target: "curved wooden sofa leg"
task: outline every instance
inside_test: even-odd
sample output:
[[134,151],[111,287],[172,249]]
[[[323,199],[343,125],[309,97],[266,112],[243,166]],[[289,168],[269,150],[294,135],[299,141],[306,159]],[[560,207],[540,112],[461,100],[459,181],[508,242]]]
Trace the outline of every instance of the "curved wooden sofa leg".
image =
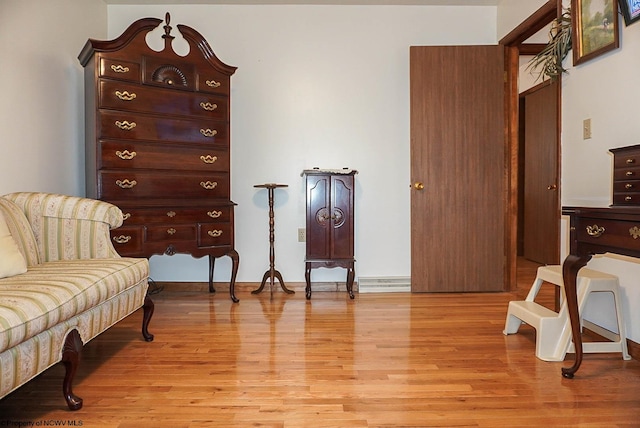
[[83,407],[83,399],[75,395],[72,390],[72,385],[79,362],[80,354],[83,347],[83,344],[78,331],[74,328],[66,337],[62,354],[62,362],[64,365],[66,370],[63,385],[63,394],[68,406],[70,410],[78,410]]
[[150,297],[147,295],[144,302],[143,307],[144,315],[143,313],[142,332],[144,339],[148,342],[153,341],[154,335],[148,332],[148,326],[154,311],[154,304]]

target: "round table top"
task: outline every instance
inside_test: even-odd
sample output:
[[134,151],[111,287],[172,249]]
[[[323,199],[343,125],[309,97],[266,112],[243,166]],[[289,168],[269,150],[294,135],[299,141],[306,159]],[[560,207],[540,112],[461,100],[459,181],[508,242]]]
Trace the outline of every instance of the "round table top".
[[257,184],[253,186],[256,188],[275,188],[288,187],[288,185],[286,184],[266,183],[262,184]]

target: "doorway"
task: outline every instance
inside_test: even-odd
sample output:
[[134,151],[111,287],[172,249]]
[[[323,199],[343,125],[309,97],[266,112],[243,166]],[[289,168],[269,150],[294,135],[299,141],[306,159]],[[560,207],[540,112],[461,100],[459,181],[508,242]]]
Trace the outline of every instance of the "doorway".
[[[519,85],[520,59],[522,55],[536,55],[546,44],[527,43],[529,39],[541,30],[547,27],[562,11],[562,2],[558,0],[550,0],[500,41],[501,45],[505,46],[505,74],[506,78],[505,95],[507,146],[509,162],[508,172],[509,178],[509,187],[506,219],[505,223],[507,271],[505,275],[508,290],[515,289],[517,284],[517,272],[519,255],[518,248],[522,249],[522,240],[519,248],[519,237],[523,237],[524,229],[523,215],[522,215],[524,195],[522,189],[523,171],[521,163],[524,159],[521,153],[520,137],[523,127],[520,118],[520,90]],[[559,199],[560,192],[559,179],[548,184],[555,195],[558,206],[552,214],[557,225],[558,231],[555,235],[547,238],[557,250],[557,257],[550,263],[559,264],[559,224],[560,220]],[[560,134],[560,118],[561,75],[556,86],[555,96],[557,125],[555,130],[557,140],[556,161],[560,158],[559,148]],[[556,177],[560,177],[558,160],[556,170]]]

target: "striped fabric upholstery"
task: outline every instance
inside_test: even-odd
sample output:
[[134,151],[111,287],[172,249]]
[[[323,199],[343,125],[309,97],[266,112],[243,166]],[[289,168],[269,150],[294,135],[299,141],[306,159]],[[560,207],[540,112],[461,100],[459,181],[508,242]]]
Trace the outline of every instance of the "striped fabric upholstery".
[[119,258],[117,259],[97,259],[48,262],[32,267],[24,274],[18,275],[0,280],[0,352],[16,345],[48,329],[112,298],[146,278],[148,271],[148,261],[144,259]]
[[27,260],[28,269],[26,273],[0,279],[0,399],[60,360],[66,335],[76,328],[84,344],[142,306],[145,300],[149,267],[147,259],[119,257],[110,241],[109,229],[122,225],[122,213],[117,207],[103,201],[53,194],[23,192],[0,197],[0,207],[12,235]]
[[0,197],[0,209],[2,212],[9,230],[20,251],[21,251],[27,263],[27,267],[39,264],[40,260],[33,231],[22,210],[14,203],[4,198]]
[[39,258],[43,261],[114,257],[119,257],[110,240],[109,229],[119,227],[123,221],[122,213],[118,207],[105,202],[91,199],[55,194],[23,192],[2,196],[17,205],[26,216],[35,236]]

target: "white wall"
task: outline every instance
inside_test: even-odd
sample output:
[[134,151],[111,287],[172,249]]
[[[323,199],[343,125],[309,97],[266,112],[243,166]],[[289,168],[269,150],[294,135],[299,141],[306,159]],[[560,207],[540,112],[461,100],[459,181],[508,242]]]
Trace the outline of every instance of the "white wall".
[[[620,147],[639,144],[637,125],[640,106],[640,81],[637,76],[640,65],[640,57],[636,54],[640,49],[640,23],[625,28],[623,18],[619,18],[621,47],[598,58],[569,69],[569,74],[563,77],[562,135],[562,204],[566,206],[608,206],[612,201],[612,156],[609,152],[610,148]],[[640,286],[637,280],[640,276],[640,263],[639,259],[597,256],[589,263],[589,267],[619,275],[624,300],[627,334],[633,341],[640,342]],[[587,310],[585,317],[606,327],[613,328],[615,324],[610,304],[602,297],[594,300]],[[582,140],[582,122],[588,118],[592,121],[592,139]],[[568,65],[573,63],[569,58]]]
[[76,58],[90,33],[100,37],[106,36],[107,6],[100,0],[0,0],[0,194],[18,191],[45,191],[84,196],[84,126],[82,69]]
[[[349,167],[357,169],[356,274],[363,276],[410,276],[409,111],[409,45],[496,43],[496,7],[344,6],[223,6],[217,5],[125,6],[109,5],[109,38],[117,37],[132,21],[144,17],[163,17],[169,10],[174,31],[177,23],[185,23],[201,32],[221,60],[239,68],[232,79],[232,198],[238,204],[236,214],[236,247],[240,255],[239,281],[259,281],[269,265],[267,191],[253,189],[254,184],[269,182],[287,183],[287,190],[275,190],[276,266],[287,282],[304,282],[304,243],[297,243],[297,229],[305,226],[305,203],[301,170],[312,167],[333,168]],[[207,259],[194,259],[187,255],[155,256],[151,259],[152,277],[157,280],[182,281],[203,281],[207,273]],[[345,280],[345,269],[313,270],[313,281]],[[226,257],[216,263],[215,281],[228,280],[230,266]]]

